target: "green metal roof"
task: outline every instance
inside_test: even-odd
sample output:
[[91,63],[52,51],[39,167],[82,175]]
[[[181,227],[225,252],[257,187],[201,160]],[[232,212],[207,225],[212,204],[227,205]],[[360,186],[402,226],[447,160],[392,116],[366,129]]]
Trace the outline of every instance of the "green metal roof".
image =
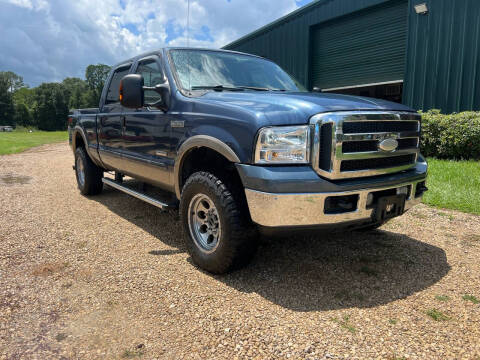
[[244,36],[230,43],[223,46],[225,48],[235,46],[243,42],[244,41],[256,36],[277,26],[285,22],[287,22],[292,18],[297,16],[305,12],[318,5],[329,2],[333,0],[313,0],[313,1],[286,15]]

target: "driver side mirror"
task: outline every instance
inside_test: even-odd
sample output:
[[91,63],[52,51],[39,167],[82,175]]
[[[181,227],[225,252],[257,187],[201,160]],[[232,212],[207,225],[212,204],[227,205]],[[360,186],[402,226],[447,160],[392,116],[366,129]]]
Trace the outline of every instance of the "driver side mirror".
[[[128,108],[138,109],[144,106],[155,106],[164,111],[168,110],[170,103],[170,88],[168,83],[157,84],[155,87],[148,87],[144,86],[144,80],[142,75],[138,74],[129,74],[121,78],[119,90],[120,94],[119,95],[121,105]],[[144,95],[144,90],[151,90],[156,92],[160,95],[160,99],[154,103],[150,104],[145,104]]]
[[144,80],[142,76],[137,74],[128,74],[121,79],[119,89],[119,97],[121,105],[128,108],[139,108],[143,107],[144,103],[144,93],[143,88],[144,84]]

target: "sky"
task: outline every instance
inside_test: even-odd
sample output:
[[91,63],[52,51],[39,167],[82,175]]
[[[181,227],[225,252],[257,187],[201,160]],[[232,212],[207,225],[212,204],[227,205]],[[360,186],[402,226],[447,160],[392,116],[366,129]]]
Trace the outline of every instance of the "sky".
[[[111,65],[143,52],[167,46],[186,46],[187,42],[187,0],[0,0],[0,71],[12,71],[22,76],[25,83],[32,87],[44,82],[60,81],[67,77],[77,77],[84,78],[85,68],[90,64],[102,63]],[[190,46],[198,47],[219,48],[314,0],[190,0]]]

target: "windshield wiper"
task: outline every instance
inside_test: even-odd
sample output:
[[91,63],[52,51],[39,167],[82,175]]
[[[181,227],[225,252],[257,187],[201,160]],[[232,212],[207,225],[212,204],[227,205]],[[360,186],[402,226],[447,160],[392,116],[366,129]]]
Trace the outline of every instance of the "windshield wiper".
[[288,91],[284,89],[270,88],[261,87],[245,86],[239,86],[239,88],[251,90],[260,91],[276,91],[283,92]]
[[249,86],[231,86],[218,85],[214,86],[192,86],[191,90],[204,90],[225,91],[241,91],[245,90],[264,91],[277,91],[280,89],[273,89],[261,87]]
[[232,87],[221,85],[217,85],[215,86],[193,86],[192,85],[191,90],[205,90],[224,91],[241,91],[245,90],[241,87]]
[[271,91],[272,89],[262,87],[246,86],[239,86],[238,88],[249,90],[262,91]]

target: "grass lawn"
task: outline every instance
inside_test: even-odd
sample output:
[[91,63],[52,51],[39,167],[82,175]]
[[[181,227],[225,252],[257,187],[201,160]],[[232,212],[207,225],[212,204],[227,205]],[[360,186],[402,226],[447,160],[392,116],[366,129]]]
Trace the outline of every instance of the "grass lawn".
[[17,153],[33,147],[45,144],[66,141],[68,140],[68,131],[62,131],[49,132],[41,131],[35,131],[31,133],[24,131],[14,131],[12,132],[0,132],[0,155]]
[[427,160],[429,165],[427,184],[428,190],[424,197],[424,203],[437,207],[444,208],[453,209],[476,214],[480,214],[480,161],[458,161],[440,160],[431,158]]

